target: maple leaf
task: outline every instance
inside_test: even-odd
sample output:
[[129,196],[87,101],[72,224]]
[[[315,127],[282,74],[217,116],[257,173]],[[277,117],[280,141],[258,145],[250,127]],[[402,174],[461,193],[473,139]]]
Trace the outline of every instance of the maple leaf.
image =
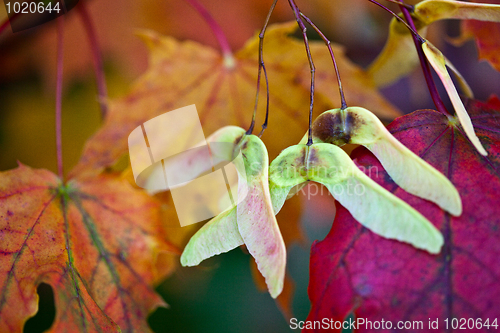
[[[500,56],[498,50],[500,47],[500,23],[468,20],[464,20],[461,24],[461,35],[457,41],[460,43],[473,37],[476,41],[477,48],[479,52],[479,58],[487,61],[498,71],[500,71]],[[496,0],[489,0],[488,3],[500,4],[500,2]]]
[[36,287],[43,282],[52,286],[55,292],[56,317],[51,332],[119,332],[149,331],[146,319],[151,310],[166,303],[153,290],[154,284],[164,277],[172,267],[161,267],[162,257],[166,254],[179,251],[166,240],[159,218],[159,203],[141,191],[134,189],[125,181],[110,175],[102,175],[88,179],[74,179],[65,184],[49,171],[30,168],[21,164],[18,168],[0,173],[0,313],[0,332],[20,332],[25,321],[38,311]]
[[[150,67],[135,83],[130,93],[121,99],[110,102],[109,113],[102,128],[87,142],[81,159],[73,172],[77,174],[85,171],[97,172],[104,167],[112,165],[121,156],[127,152],[127,137],[132,130],[146,121],[166,112],[188,105],[196,104],[205,133],[211,133],[226,125],[248,126],[254,102],[259,40],[257,34],[231,59],[225,58],[218,50],[190,41],[180,42],[171,37],[164,37],[147,30],[140,35],[150,49]],[[273,138],[266,144],[272,158],[291,142],[297,142],[307,125],[307,111],[309,107],[309,65],[302,43],[289,35],[296,30],[296,22],[268,26],[264,44],[266,65],[270,83],[270,116],[268,134]],[[377,92],[373,83],[361,69],[349,61],[338,46],[333,45],[340,70],[345,77],[343,86],[349,102],[370,107],[383,118],[392,119],[400,113]],[[316,109],[325,110],[341,104],[337,92],[335,75],[328,50],[321,42],[311,42],[311,47],[317,68],[324,74],[317,74],[317,90],[315,105]],[[257,120],[264,121],[265,101],[261,100]]]
[[[489,323],[500,316],[500,267],[497,259],[500,254],[500,209],[497,196],[500,190],[500,143],[499,118],[500,100],[494,97],[487,103],[470,100],[467,106],[478,135],[489,153],[487,157],[480,155],[468,140],[461,127],[442,114],[431,110],[421,110],[395,120],[388,128],[396,138],[444,174],[454,183],[463,199],[463,214],[458,217],[451,216],[429,202],[411,195],[397,187],[372,154],[362,147],[351,155],[359,167],[372,167],[372,178],[381,185],[416,208],[439,228],[444,235],[445,243],[440,254],[432,255],[397,242],[382,238],[369,232],[357,223],[343,207],[337,204],[337,214],[331,231],[323,241],[314,243],[311,250],[309,295],[313,306],[307,320],[319,320],[324,317],[342,321],[352,311],[356,317],[372,321],[384,319],[395,323],[400,320],[423,321],[425,329],[429,320],[439,319],[439,332],[447,331],[444,320],[455,318],[482,318],[483,322],[489,317]],[[362,325],[358,331],[373,331]]]

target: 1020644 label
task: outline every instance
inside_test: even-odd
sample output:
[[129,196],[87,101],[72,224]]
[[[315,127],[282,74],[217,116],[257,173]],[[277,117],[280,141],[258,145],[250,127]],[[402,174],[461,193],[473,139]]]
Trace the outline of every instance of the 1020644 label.
[[13,33],[17,32],[35,27],[52,20],[60,16],[65,14],[74,7],[78,2],[78,0],[30,0],[20,1],[4,0],[4,4]]
[[39,13],[41,14],[46,12],[50,13],[55,12],[60,13],[61,10],[59,2],[56,2],[54,5],[50,2],[47,3],[43,2],[28,2],[6,2],[5,6],[8,14],[13,14],[11,13],[20,14],[32,14]]
[[497,330],[498,328],[497,318],[492,319],[488,318],[484,319],[480,318],[473,319],[475,318],[448,318],[444,319],[445,325],[445,329],[461,329],[465,330],[472,329],[493,329]]

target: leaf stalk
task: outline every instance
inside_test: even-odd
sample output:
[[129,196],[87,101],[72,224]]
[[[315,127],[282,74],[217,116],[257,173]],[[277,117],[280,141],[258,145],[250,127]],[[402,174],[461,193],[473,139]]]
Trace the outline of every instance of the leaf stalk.
[[63,181],[63,168],[62,145],[62,126],[61,122],[62,104],[62,91],[63,73],[64,51],[64,19],[62,15],[56,19],[57,31],[57,69],[56,92],[56,108],[55,112],[56,138],[57,163],[57,167],[59,178]]
[[208,25],[214,34],[219,44],[223,54],[224,58],[224,62],[229,66],[234,65],[234,58],[229,44],[226,36],[220,26],[207,9],[197,0],[184,0],[187,2],[201,15]]
[[101,111],[101,119],[105,119],[107,112],[107,88],[102,57],[102,53],[99,44],[96,32],[90,16],[87,10],[85,2],[81,2],[77,7],[78,12],[82,21],[88,40],[91,50],[93,67],[96,77],[96,82],[98,93],[98,100]]

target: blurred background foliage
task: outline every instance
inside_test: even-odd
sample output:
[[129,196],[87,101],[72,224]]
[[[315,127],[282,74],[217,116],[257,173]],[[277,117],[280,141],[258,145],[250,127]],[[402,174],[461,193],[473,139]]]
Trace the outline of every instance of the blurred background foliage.
[[[56,171],[55,131],[54,126],[56,62],[56,35],[54,21],[16,34],[7,29],[0,36],[0,171],[16,167],[18,161],[31,166]],[[239,248],[227,254],[207,260],[200,267],[179,269],[158,287],[158,291],[170,305],[170,309],[160,309],[151,315],[150,324],[155,332],[290,332],[287,321],[267,292],[258,291],[252,279],[248,256]],[[183,40],[190,39],[218,48],[217,42],[201,17],[186,2],[177,0],[79,0],[86,5],[96,29],[104,57],[105,71],[109,97],[114,98],[124,95],[130,85],[147,67],[147,49],[134,34],[137,29],[151,29]],[[86,139],[94,133],[100,124],[100,115],[89,44],[78,13],[74,10],[65,16],[64,91],[63,108],[63,151],[65,172],[69,171],[76,163]],[[365,0],[297,0],[298,4],[332,41],[343,44],[351,60],[365,67],[374,59],[385,43],[390,15]],[[313,239],[323,239],[329,229],[334,216],[334,209],[331,198],[325,195],[308,201],[301,221],[308,240],[303,246],[295,245],[289,253],[288,268],[296,284],[293,305],[294,316],[304,321],[309,311],[309,301],[307,296],[309,249]],[[493,93],[500,95],[500,75],[485,62],[478,62],[474,42],[470,41],[459,47],[447,42],[460,34],[459,22],[453,21],[433,23],[428,36],[458,68],[471,86],[477,98],[483,100]],[[262,25],[272,0],[200,0],[220,24],[234,50],[240,48]],[[384,95],[405,113],[422,108],[433,108],[422,74],[418,67],[414,73],[383,89]],[[40,332],[49,327],[53,313],[50,286],[39,287],[41,298],[41,314],[26,324],[26,332]],[[294,19],[286,1],[279,1],[271,22],[280,22]],[[0,22],[6,19],[5,7],[0,6]]]

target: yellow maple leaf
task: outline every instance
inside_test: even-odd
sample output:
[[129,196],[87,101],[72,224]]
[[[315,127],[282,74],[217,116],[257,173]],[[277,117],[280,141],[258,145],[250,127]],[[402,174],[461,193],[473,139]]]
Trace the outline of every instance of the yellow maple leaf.
[[[225,125],[237,125],[245,127],[249,125],[254,104],[257,72],[258,36],[254,36],[234,57],[231,62],[226,60],[219,51],[192,41],[180,42],[174,38],[161,36],[151,31],[142,31],[141,36],[151,51],[149,69],[136,81],[128,95],[110,103],[109,114],[102,128],[87,142],[81,160],[73,172],[78,173],[86,171],[97,172],[112,164],[127,151],[127,137],[134,128],[153,117],[190,104],[196,104],[204,131],[208,134]],[[309,67],[303,44],[289,35],[296,30],[296,22],[271,25],[267,31],[264,47],[264,54],[270,82],[270,110],[269,127],[263,138],[269,150],[272,159],[285,147],[299,140],[307,125],[309,101]],[[344,56],[340,47],[334,45],[348,103],[369,107],[382,118],[391,119],[400,113],[379,94],[374,84],[363,71]],[[322,42],[311,42],[311,49],[318,69],[315,110],[319,113],[340,104],[334,72],[328,50]],[[265,101],[261,98],[259,105],[257,121],[264,122]]]

